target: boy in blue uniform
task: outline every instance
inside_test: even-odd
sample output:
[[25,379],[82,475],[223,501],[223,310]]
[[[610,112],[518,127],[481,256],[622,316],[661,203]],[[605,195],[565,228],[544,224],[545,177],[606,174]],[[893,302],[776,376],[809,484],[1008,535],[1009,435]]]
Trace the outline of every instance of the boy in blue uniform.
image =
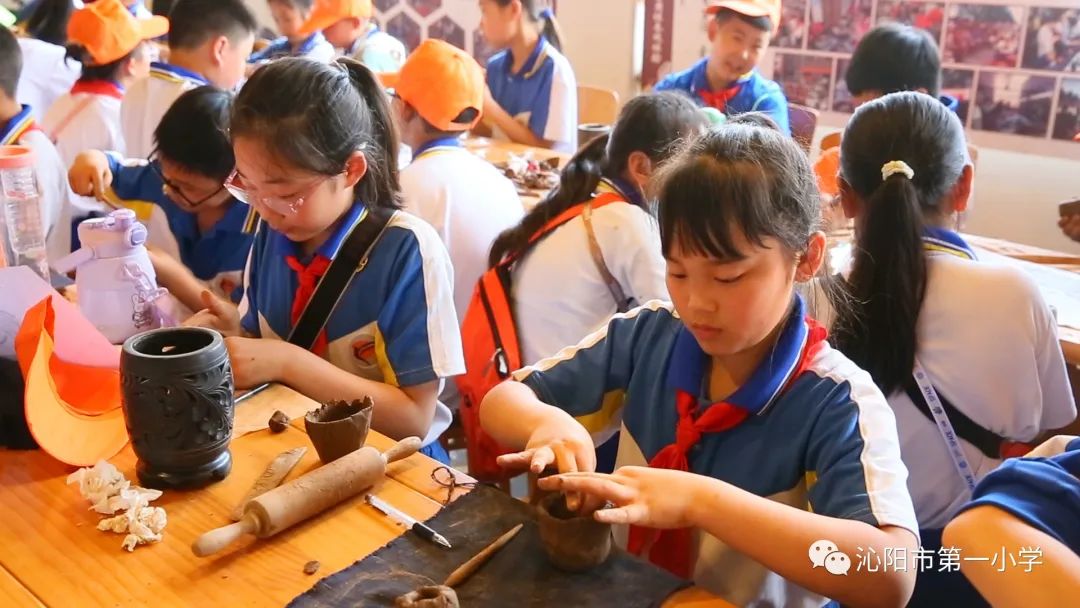
[[255,52],[249,57],[248,62],[254,64],[289,56],[297,56],[306,57],[316,61],[328,62],[334,58],[335,51],[318,27],[309,22],[314,6],[314,0],[269,0],[270,10],[275,23],[282,35],[264,48]]
[[228,134],[232,94],[206,85],[184,93],[164,116],[155,133],[156,151],[146,160],[125,161],[115,153],[89,151],[79,155],[68,174],[75,192],[96,196],[110,204],[131,207],[148,226],[152,257],[160,283],[189,310],[202,309],[201,291],[208,288],[218,296],[235,303],[240,300],[243,270],[251,244],[256,215],[250,207],[235,200],[222,185],[235,164]]
[[789,118],[787,101],[780,86],[761,75],[755,67],[761,54],[765,51],[779,22],[780,12],[780,0],[726,0],[710,3],[705,12],[710,16],[708,31],[711,48],[710,55],[684,71],[671,74],[656,84],[655,91],[681,90],[693,97],[700,105],[715,108],[729,115],[751,112],[767,113],[785,133],[790,134]]

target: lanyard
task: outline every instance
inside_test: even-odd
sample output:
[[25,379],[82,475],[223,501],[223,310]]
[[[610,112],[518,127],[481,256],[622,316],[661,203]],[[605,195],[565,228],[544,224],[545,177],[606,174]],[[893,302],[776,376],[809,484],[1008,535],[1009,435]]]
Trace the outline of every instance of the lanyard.
[[928,376],[917,359],[914,365],[914,379],[928,405],[937,427],[949,451],[955,467],[958,473],[964,479],[969,491],[973,491],[976,484],[974,474],[960,444],[959,439],[946,413],[937,392],[931,384]]

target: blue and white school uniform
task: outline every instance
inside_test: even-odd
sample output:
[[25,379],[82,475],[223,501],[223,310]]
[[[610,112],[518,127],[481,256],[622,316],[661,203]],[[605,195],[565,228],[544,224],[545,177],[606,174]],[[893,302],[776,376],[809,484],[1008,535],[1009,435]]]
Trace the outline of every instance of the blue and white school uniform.
[[206,232],[200,232],[195,214],[183,210],[163,192],[163,183],[156,170],[144,160],[124,160],[116,153],[106,153],[113,180],[108,196],[113,204],[133,209],[148,229],[148,244],[161,250],[180,261],[215,294],[236,303],[242,296],[242,277],[252,240],[257,217],[250,206],[234,200],[222,218]]
[[121,107],[121,125],[126,148],[125,155],[134,158],[148,158],[154,149],[154,133],[163,116],[179,96],[187,91],[209,83],[202,75],[174,65],[154,62],[151,66],[149,76],[135,82],[125,94]]
[[[874,526],[899,526],[917,534],[916,520],[906,486],[907,472],[901,460],[893,414],[869,375],[821,340],[820,328],[812,330],[805,318],[803,302],[799,296],[771,354],[727,401],[750,412],[744,422],[721,433],[705,433],[687,455],[691,472],[719,479],[762,497],[827,516],[861,521]],[[613,318],[607,326],[578,344],[515,374],[515,378],[530,387],[541,400],[567,411],[590,432],[598,446],[619,432],[616,466],[647,465],[664,447],[676,442],[678,392],[697,398],[700,413],[723,404],[710,404],[707,398],[708,358],[669,303],[656,301]],[[827,600],[787,581],[700,530],[691,533],[693,581],[736,605],[822,606]],[[624,544],[627,531],[617,530],[617,539]],[[804,555],[808,548],[791,547]]]
[[280,37],[271,42],[268,46],[251,54],[248,59],[248,63],[257,63],[287,57],[303,57],[323,63],[328,63],[334,59],[336,53],[332,45],[326,39],[320,30],[312,34],[295,46],[285,37]]
[[373,23],[369,23],[367,32],[358,38],[343,54],[361,62],[374,72],[396,72],[400,70],[406,60],[407,52],[403,43],[392,35],[383,31]]
[[685,92],[701,106],[713,107],[731,116],[749,112],[761,112],[770,116],[778,125],[783,133],[790,134],[790,125],[788,103],[782,89],[777,83],[762,76],[756,68],[741,77],[727,89],[720,91],[713,91],[707,77],[707,68],[708,58],[703,58],[686,70],[668,75],[654,86],[655,91],[679,90]]
[[519,72],[511,73],[514,59],[509,50],[500,51],[488,61],[486,79],[493,98],[508,113],[531,130],[539,138],[556,143],[555,149],[573,153],[577,147],[578,107],[576,79],[570,62],[542,36]]
[[1080,457],[1080,438],[1074,438],[1060,454],[1047,457],[1010,459],[985,477],[976,487],[973,500],[965,506],[963,511],[980,506],[993,506],[1018,518],[1034,528],[1054,538],[1076,553],[1080,554]]
[[[436,232],[423,219],[398,211],[381,236],[362,271],[355,274],[325,326],[327,349],[323,357],[339,368],[370,380],[398,387],[416,386],[465,372],[459,328],[453,302],[452,269],[448,255]],[[263,223],[257,231],[245,275],[244,297],[240,304],[241,326],[246,333],[259,338],[286,339],[292,330],[291,310],[299,283],[297,274],[286,261],[291,256],[306,266],[312,258],[301,253],[297,244]],[[332,261],[357,223],[368,217],[363,203],[356,203],[343,217],[328,240],[315,253]],[[433,422],[423,442],[429,454],[451,422],[450,410],[438,402]]]

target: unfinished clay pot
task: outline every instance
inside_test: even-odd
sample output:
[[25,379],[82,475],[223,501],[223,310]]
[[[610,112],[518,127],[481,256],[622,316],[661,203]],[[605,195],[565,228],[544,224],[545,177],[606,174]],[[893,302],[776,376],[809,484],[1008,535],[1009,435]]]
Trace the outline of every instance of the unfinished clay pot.
[[426,586],[397,598],[395,602],[396,608],[459,608],[459,601],[455,592],[452,588],[444,586]]
[[356,400],[351,402],[335,401],[326,403],[319,408],[305,415],[305,428],[322,462],[327,464],[362,447],[369,432],[374,403],[369,396],[362,401]]
[[538,522],[539,534],[546,553],[553,564],[560,569],[571,572],[582,572],[600,565],[609,557],[611,549],[611,525],[595,521],[591,514],[583,516],[567,508],[564,494],[554,493],[543,498],[538,506]]

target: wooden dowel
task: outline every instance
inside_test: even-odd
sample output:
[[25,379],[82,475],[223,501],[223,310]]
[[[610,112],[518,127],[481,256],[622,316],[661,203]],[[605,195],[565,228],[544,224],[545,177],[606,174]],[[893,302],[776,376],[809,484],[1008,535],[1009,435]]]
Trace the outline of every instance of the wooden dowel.
[[469,560],[460,566],[447,577],[444,585],[451,588],[460,585],[479,569],[490,557],[513,539],[520,531],[523,527],[523,524],[519,524],[505,533]]

